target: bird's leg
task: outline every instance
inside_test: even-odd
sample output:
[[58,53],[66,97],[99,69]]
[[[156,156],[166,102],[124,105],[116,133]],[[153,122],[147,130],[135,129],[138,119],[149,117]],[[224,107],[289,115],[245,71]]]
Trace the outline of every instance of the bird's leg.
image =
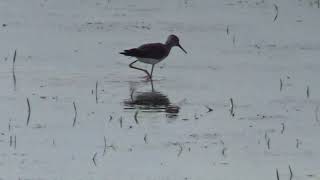
[[151,75],[151,80],[152,78],[153,72],[155,64],[152,64]]
[[129,67],[135,69],[140,70],[146,73],[151,80],[151,76],[147,70],[143,69],[133,66],[133,64],[137,62],[139,60],[137,60],[135,61],[130,64],[129,63]]
[[154,92],[154,88],[153,81],[151,78],[150,80],[152,91],[153,92]]

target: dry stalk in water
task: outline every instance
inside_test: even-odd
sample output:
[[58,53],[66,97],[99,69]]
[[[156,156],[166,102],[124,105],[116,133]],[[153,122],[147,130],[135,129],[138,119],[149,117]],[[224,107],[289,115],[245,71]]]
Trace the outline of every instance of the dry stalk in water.
[[139,124],[138,118],[137,118],[139,110],[138,112],[138,109],[135,113],[134,118],[136,124]]
[[293,174],[290,164],[289,167],[290,176],[289,180],[292,180],[293,176]]
[[27,119],[27,127],[29,125],[31,113],[31,109],[29,99],[27,98],[28,114]]
[[14,87],[14,91],[16,91],[16,82],[15,67],[15,63],[17,54],[17,50],[15,50],[13,60],[12,72],[13,78]]
[[97,105],[98,103],[98,81],[96,81],[95,93],[96,103]]
[[104,147],[103,156],[105,156],[107,147],[106,138],[104,135]]
[[278,169],[276,169],[276,172],[277,180],[280,180],[279,175]]
[[276,14],[273,20],[275,22],[276,21],[278,17],[279,9],[277,5],[275,3],[274,5],[274,9],[275,7]]
[[97,166],[96,161],[97,152],[95,152],[93,156],[92,160],[95,166]]
[[73,102],[74,112],[74,118],[73,122],[73,126],[74,128],[76,123],[77,117],[77,110],[75,102]]

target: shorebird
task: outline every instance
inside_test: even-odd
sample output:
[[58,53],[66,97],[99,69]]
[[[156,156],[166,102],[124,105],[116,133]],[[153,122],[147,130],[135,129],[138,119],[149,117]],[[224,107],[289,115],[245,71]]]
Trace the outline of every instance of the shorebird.
[[[162,43],[152,43],[144,44],[136,48],[129,49],[119,53],[124,55],[137,58],[137,60],[133,62],[129,65],[129,67],[135,69],[140,70],[146,73],[150,79],[151,80],[152,80],[152,76],[155,64],[159,63],[160,62],[166,58],[169,54],[172,47],[176,46],[180,48],[183,52],[187,53],[184,49],[180,44],[179,42],[179,38],[175,35],[169,35],[166,42],[164,44]],[[144,69],[133,66],[134,62],[135,63],[139,61],[148,64],[152,64],[151,73]]]

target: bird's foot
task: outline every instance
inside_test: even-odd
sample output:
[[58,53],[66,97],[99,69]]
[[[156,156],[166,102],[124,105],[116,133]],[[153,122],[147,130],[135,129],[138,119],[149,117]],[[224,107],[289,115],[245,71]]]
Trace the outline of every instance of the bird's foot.
[[153,78],[149,75],[147,75],[145,76],[144,77],[146,81],[151,81],[152,79]]

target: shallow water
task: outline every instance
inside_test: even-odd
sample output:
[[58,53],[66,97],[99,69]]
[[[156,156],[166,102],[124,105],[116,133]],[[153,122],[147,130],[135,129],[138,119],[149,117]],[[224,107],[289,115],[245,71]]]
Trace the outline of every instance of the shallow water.
[[[35,1],[24,3],[17,1],[4,1],[0,3],[2,22],[8,24],[0,28],[0,82],[0,115],[0,179],[140,179],[270,179],[275,178],[275,170],[279,170],[281,178],[289,178],[288,164],[293,170],[295,179],[315,179],[319,177],[318,160],[320,156],[318,110],[320,99],[318,48],[320,23],[314,20],[319,14],[318,10],[306,4],[289,1],[257,3],[252,1],[231,2],[217,1],[151,1],[141,0],[133,2],[119,1]],[[145,42],[163,42],[172,32],[180,37],[181,45],[188,51],[187,55],[177,48],[173,48],[168,58],[155,66],[153,84],[144,78],[142,73],[127,67],[133,60],[118,54],[124,49],[135,47]],[[280,8],[278,20],[273,23],[274,11],[273,3],[277,3]],[[15,66],[16,88],[12,74],[13,56],[15,48],[17,52]],[[28,113],[27,97],[31,106],[30,123],[26,124]],[[141,64],[137,66],[148,69],[152,67]],[[234,104],[232,116],[230,98]]]

